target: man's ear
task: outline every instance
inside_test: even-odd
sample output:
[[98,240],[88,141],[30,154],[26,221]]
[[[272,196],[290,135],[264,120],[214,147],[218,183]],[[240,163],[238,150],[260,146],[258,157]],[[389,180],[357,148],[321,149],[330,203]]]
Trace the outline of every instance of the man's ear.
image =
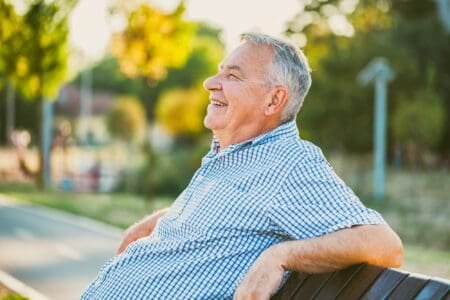
[[287,102],[288,98],[288,90],[283,86],[276,86],[272,91],[271,98],[267,100],[265,111],[266,116],[277,114],[278,114],[282,112]]

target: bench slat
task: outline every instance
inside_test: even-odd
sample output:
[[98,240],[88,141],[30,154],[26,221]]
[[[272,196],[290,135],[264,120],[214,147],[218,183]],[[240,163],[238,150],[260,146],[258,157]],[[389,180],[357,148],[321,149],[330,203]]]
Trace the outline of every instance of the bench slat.
[[316,295],[314,295],[314,300],[325,300],[334,299],[351,280],[355,276],[359,273],[359,271],[363,269],[364,265],[360,264],[361,265],[355,265],[334,273],[325,285],[321,289],[317,291]]
[[415,299],[416,300],[440,299],[444,299],[444,297],[449,291],[449,285],[442,282],[435,281],[431,281],[426,284],[426,285],[417,295]]
[[274,300],[287,300],[292,299],[297,291],[301,286],[307,277],[310,275],[306,273],[292,272],[289,277],[285,284],[283,286],[271,299]]
[[385,269],[381,275],[377,279],[371,287],[362,298],[364,300],[373,300],[384,299],[396,288],[398,284],[408,276],[408,274],[399,272],[395,270],[389,269]]
[[334,273],[322,273],[320,274],[315,274],[308,277],[302,285],[296,292],[292,298],[290,299],[311,299],[317,291],[319,289],[327,282],[332,275]]
[[413,299],[416,295],[427,283],[430,279],[419,277],[411,274],[401,282],[393,291],[388,298],[389,300],[404,299]]
[[310,275],[305,273],[292,272],[285,284],[272,299],[280,300],[307,299],[323,300],[324,299],[362,299],[366,300],[391,299],[407,299],[424,300],[433,299],[450,300],[449,290],[450,286],[450,282],[444,279],[435,279],[419,274],[412,274],[393,269],[378,267],[364,264],[349,267],[340,271],[334,272]]
[[347,285],[341,292],[336,299],[341,299],[345,300],[350,299],[359,299],[363,295],[365,291],[369,289],[370,287],[380,274],[383,270],[382,268],[369,265],[365,265],[363,269],[358,273],[358,276],[353,277],[351,281]]

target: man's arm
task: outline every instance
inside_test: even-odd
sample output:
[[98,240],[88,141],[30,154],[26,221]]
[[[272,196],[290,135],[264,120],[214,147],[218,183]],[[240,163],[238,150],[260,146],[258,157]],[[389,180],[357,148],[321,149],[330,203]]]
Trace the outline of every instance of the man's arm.
[[125,234],[116,252],[116,254],[122,253],[130,243],[135,241],[143,237],[150,235],[154,229],[156,225],[158,220],[167,213],[168,208],[158,211],[146,217],[140,221],[129,227],[125,232]]
[[235,299],[269,299],[278,288],[281,283],[285,270],[292,270],[301,272],[316,273],[334,271],[358,263],[367,263],[383,267],[398,267],[402,264],[403,256],[403,249],[401,241],[395,232],[387,225],[362,225],[339,231],[316,238],[305,240],[290,241],[277,244],[265,250],[250,269],[235,293]]

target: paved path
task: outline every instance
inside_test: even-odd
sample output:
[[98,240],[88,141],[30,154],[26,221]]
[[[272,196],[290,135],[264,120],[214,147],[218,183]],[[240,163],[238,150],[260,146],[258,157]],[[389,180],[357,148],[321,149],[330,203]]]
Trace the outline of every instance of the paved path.
[[95,277],[100,268],[113,254],[119,243],[122,234],[120,230],[83,218],[27,204],[19,204],[9,201],[0,195],[0,269],[28,285],[51,299],[79,299],[81,293]]

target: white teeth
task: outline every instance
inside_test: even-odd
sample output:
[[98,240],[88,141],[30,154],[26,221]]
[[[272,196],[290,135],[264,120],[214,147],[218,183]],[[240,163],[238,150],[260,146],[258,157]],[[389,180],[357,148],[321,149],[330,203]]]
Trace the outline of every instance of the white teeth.
[[223,107],[227,105],[218,101],[212,100],[211,102],[213,105]]

